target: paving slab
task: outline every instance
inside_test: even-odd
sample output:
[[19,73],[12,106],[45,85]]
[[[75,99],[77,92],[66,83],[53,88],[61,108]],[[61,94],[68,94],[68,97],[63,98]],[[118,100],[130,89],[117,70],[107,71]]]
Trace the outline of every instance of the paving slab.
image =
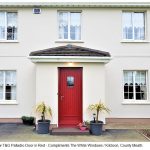
[[137,130],[133,129],[106,129],[106,130],[101,136],[85,135],[78,136],[76,135],[71,136],[69,135],[57,136],[48,134],[44,135],[39,134],[35,131],[33,126],[28,126],[16,124],[0,124],[0,142],[4,142],[2,141],[9,142],[51,142],[149,142],[149,140],[144,137],[144,136],[137,132]]

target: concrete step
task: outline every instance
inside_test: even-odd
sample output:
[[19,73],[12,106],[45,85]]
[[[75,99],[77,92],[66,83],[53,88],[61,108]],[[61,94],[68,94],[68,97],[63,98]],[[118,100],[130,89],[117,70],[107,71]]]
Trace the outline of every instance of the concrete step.
[[90,134],[88,129],[83,131],[78,128],[67,127],[67,128],[62,127],[60,128],[53,128],[51,132],[52,135],[89,135]]

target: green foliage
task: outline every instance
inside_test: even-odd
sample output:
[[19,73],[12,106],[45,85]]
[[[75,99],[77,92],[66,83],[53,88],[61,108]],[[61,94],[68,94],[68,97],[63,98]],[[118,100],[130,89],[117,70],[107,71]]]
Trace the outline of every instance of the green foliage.
[[21,118],[23,122],[23,124],[28,125],[33,125],[34,123],[34,117],[32,116],[22,116]]
[[92,111],[96,111],[96,120],[97,124],[98,122],[99,113],[103,111],[109,113],[110,111],[111,110],[107,107],[106,107],[104,103],[100,102],[98,103],[89,105],[89,107],[88,108]]
[[47,105],[43,102],[39,103],[36,107],[36,111],[38,114],[39,112],[41,116],[41,120],[44,121],[45,121],[45,117],[46,115],[51,116],[52,116],[52,111],[50,106],[45,106]]
[[30,116],[22,116],[21,119],[24,120],[28,121],[33,120],[34,120],[34,117]]

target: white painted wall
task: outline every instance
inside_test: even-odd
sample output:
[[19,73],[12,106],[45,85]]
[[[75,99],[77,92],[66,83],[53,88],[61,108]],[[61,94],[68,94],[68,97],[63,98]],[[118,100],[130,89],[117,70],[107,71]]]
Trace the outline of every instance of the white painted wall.
[[[149,57],[130,57],[132,58],[124,57],[115,57],[110,63],[106,65],[106,99],[107,105],[111,108],[111,112],[109,116],[107,117],[114,118],[149,118],[150,108],[150,87],[149,89],[150,81],[150,65],[150,61]],[[124,87],[123,86],[123,70],[146,70],[148,73],[147,81],[148,87],[148,103],[140,104],[123,104],[124,101],[123,96],[124,98],[123,91]]]
[[[69,67],[68,63],[37,63],[36,70],[36,99],[37,103],[41,101],[44,101],[51,106],[53,112],[52,121],[53,125],[58,123],[58,94],[57,96],[58,90],[58,67]],[[88,108],[89,104],[91,104],[99,102],[100,100],[103,101],[105,100],[105,72],[104,65],[99,63],[81,63],[83,64],[77,63],[73,63],[73,67],[83,67],[83,99],[82,97],[83,103],[83,120],[91,120],[93,117],[93,112],[91,112]],[[101,117],[102,121],[104,119],[102,115]]]
[[[42,12],[39,16],[32,13],[32,8],[0,8],[0,10],[14,10],[18,11],[18,42],[14,43],[2,42],[0,40],[0,70],[7,69],[17,69],[17,97],[18,105],[0,105],[0,118],[15,117],[19,117],[23,115],[31,114],[32,108],[35,104],[35,98],[37,101],[44,100],[53,104],[54,104],[55,110],[53,117],[53,123],[57,122],[58,117],[56,112],[57,108],[57,68],[59,65],[66,66],[63,64],[37,64],[37,71],[35,71],[35,66],[27,57],[31,51],[32,51],[68,44],[67,42],[58,42],[57,15],[58,10],[82,10],[82,43],[71,43],[73,44],[92,48],[107,51],[111,53],[113,59],[110,63],[106,65],[106,89],[104,83],[105,81],[103,68],[101,65],[93,64],[79,64],[84,67],[83,76],[84,89],[83,92],[88,94],[84,94],[84,110],[85,119],[89,119],[86,109],[87,106],[90,101],[96,101],[100,99],[105,100],[111,109],[111,113],[107,117],[131,117],[129,118],[136,117],[138,118],[145,117],[149,118],[150,110],[150,105],[122,105],[123,100],[122,75],[122,69],[148,69],[148,77],[149,79],[150,49],[150,34],[149,30],[150,22],[150,8],[135,8],[138,10],[146,11],[146,41],[142,43],[126,43],[122,42],[122,10],[136,10],[129,8],[82,8],[42,8]],[[94,86],[96,81],[100,81],[95,88]],[[37,80],[35,85],[35,75],[37,72]],[[95,83],[92,82],[92,75],[94,75],[94,79]],[[46,78],[38,78],[45,76],[46,74]],[[44,89],[40,93],[42,86]],[[106,99],[104,95],[104,90],[105,90]],[[37,88],[37,92],[35,92],[35,87]],[[134,57],[136,56],[142,56],[140,57]],[[94,89],[91,93],[91,89]],[[150,90],[148,90],[149,94]]]
[[17,104],[1,104],[1,101],[0,104],[0,118],[19,118],[24,115],[34,115],[35,101],[35,65],[29,61],[26,57],[18,57],[20,58],[14,57],[1,57],[0,60],[0,70],[16,70],[17,74]]
[[[128,9],[114,8],[72,8],[74,9],[68,8],[42,8],[42,13],[38,15],[32,13],[32,8],[12,8],[14,9],[8,8],[0,8],[0,10],[14,10],[18,11],[18,43],[10,43],[0,42],[0,56],[28,56],[31,51],[39,50],[56,46],[69,44],[66,42],[59,42],[58,40],[57,11],[62,10],[82,10],[82,32],[81,39],[82,43],[72,43],[74,44],[84,46],[101,50],[108,51],[114,56],[119,56],[146,55],[150,55],[149,47],[150,45],[149,41],[150,39],[150,34],[149,30],[150,22],[150,9],[136,9],[137,10],[146,10],[146,34],[147,38],[145,43],[122,43],[122,10],[128,10]],[[129,9],[130,10],[136,10],[134,9]]]

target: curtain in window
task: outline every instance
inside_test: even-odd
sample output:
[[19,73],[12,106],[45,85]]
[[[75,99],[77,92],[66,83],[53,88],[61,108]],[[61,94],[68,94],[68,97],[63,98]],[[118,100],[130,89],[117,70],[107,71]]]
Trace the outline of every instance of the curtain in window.
[[133,27],[132,22],[132,13],[124,12],[123,15],[123,39],[133,39],[133,28],[132,25]]
[[3,73],[4,72],[0,71],[0,100],[4,99],[3,98]]
[[16,98],[16,71],[6,71],[5,76],[6,82],[5,80],[6,84],[5,82],[6,86],[6,99],[9,100],[15,100]]
[[0,86],[4,85],[3,84],[3,71],[0,71]]
[[134,29],[134,39],[137,40],[144,40],[145,37],[144,36],[145,29],[144,28],[144,13],[133,13],[134,17],[133,15]]
[[68,13],[66,12],[59,12],[59,39],[68,39]]
[[80,40],[81,38],[81,34],[80,36],[81,30],[80,18],[81,20],[80,16],[80,13],[73,13],[73,12],[69,15],[71,15],[70,18],[70,36],[71,40]]
[[147,92],[146,81],[146,72],[142,71],[136,71],[135,74],[135,85],[136,99],[139,100],[145,100],[147,96]]
[[14,13],[10,12],[8,13],[7,14],[7,40],[16,40],[17,38],[17,13]]
[[146,75],[146,71],[124,71],[124,99],[128,99],[141,100],[146,100],[147,98],[147,90]]
[[125,71],[124,74],[124,98],[127,99],[134,99],[134,96],[133,91],[134,93],[133,88],[133,72],[132,71],[130,72]]
[[3,39],[5,39],[5,21],[6,23],[5,18],[5,12],[0,12],[0,40]]
[[124,12],[123,15],[123,39],[127,39],[140,40],[144,40],[145,38],[145,26],[144,13],[142,12]]
[[16,84],[16,72],[14,71],[6,71],[6,85],[10,85],[11,87],[11,85],[15,86]]
[[11,98],[12,100],[16,100],[16,86],[12,86],[11,91]]

